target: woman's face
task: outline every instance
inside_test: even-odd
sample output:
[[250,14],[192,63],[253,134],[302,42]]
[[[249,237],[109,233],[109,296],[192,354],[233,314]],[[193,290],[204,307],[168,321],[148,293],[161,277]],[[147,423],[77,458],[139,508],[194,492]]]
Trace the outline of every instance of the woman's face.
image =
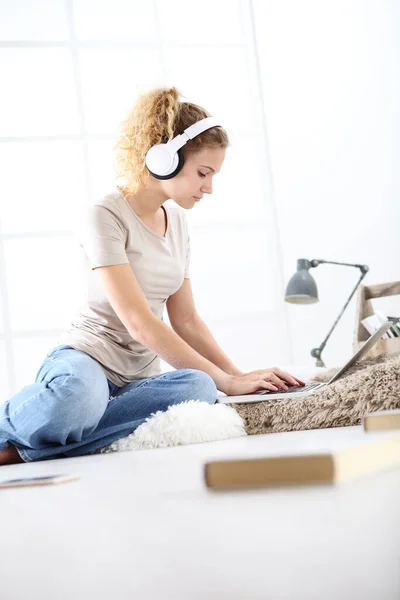
[[200,200],[206,194],[211,194],[213,190],[213,177],[220,171],[225,158],[226,149],[219,147],[207,147],[195,153],[191,153],[185,158],[185,162],[183,168],[177,176],[168,180],[160,181],[164,193],[184,209],[192,209],[196,202],[196,198]]

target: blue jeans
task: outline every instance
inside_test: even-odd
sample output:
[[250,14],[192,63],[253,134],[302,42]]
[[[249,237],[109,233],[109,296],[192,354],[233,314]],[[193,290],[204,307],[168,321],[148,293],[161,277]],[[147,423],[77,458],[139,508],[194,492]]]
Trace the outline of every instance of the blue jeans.
[[108,380],[100,364],[86,353],[66,345],[58,345],[46,356],[36,376],[35,383],[24,388],[0,407],[0,451],[6,448],[9,442],[16,447],[23,461],[28,462],[32,461],[89,454],[96,450],[130,434],[155,411],[166,411],[169,406],[193,399],[213,403],[217,402],[218,392],[213,379],[203,371],[192,369],[182,369],[135,381],[119,387]]

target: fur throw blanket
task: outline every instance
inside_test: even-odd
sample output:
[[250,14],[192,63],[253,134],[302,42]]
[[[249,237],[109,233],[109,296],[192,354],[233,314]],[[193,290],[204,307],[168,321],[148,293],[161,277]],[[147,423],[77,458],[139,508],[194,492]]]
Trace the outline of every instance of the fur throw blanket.
[[[300,430],[360,425],[364,413],[380,410],[400,408],[400,352],[388,357],[381,355],[358,362],[335,382],[322,390],[304,398],[280,399],[247,404],[230,404],[243,419],[247,434],[260,434]],[[328,381],[338,369],[331,369],[314,377],[309,381]]]
[[[400,353],[387,358],[382,355],[357,363],[337,381],[321,391],[302,399],[272,400],[248,404],[210,404],[196,400],[191,400],[170,407],[164,412],[159,411],[153,414],[130,435],[94,452],[105,453],[120,451],[139,450],[207,442],[251,434],[258,434],[355,425],[359,425],[365,412],[396,408],[400,408]],[[338,369],[332,369],[322,374],[318,373],[310,381],[327,381]]]

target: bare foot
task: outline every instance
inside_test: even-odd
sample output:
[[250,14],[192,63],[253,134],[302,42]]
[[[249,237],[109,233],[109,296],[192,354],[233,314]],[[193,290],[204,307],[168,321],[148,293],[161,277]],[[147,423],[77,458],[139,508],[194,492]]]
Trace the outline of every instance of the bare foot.
[[13,446],[9,444],[9,446],[0,452],[0,465],[4,465],[13,464],[24,462],[20,456],[16,448]]

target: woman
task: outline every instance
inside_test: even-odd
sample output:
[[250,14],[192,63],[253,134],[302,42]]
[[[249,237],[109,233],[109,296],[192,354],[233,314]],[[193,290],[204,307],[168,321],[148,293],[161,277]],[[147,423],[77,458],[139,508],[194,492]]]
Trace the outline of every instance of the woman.
[[[34,383],[25,387],[0,408],[0,465],[89,454],[131,433],[154,412],[192,398],[215,404],[219,390],[231,395],[250,393],[262,388],[273,390],[303,383],[277,368],[241,373],[221,350],[195,309],[189,278],[189,237],[185,213],[207,194],[211,194],[213,177],[221,169],[229,142],[226,132],[202,107],[179,100],[177,89],[159,88],[142,95],[123,124],[116,148],[119,177],[123,185],[88,209],[77,230],[86,261],[87,279],[87,301],[42,363]],[[160,374],[159,356],[177,370]],[[176,153],[165,152],[172,146],[165,143],[174,139],[184,146]],[[167,309],[172,329],[162,322],[164,305]],[[178,207],[163,206],[167,199],[173,199]],[[195,124],[184,136],[176,137]]]

